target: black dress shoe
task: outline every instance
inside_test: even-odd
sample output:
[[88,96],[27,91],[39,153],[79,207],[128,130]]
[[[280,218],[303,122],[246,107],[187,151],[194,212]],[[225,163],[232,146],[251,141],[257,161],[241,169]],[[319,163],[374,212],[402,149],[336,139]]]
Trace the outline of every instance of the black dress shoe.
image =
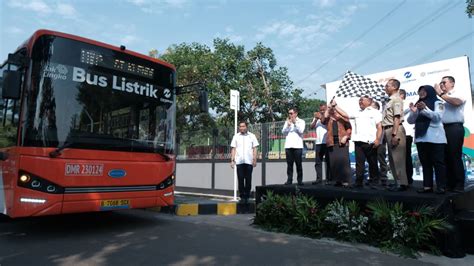
[[304,184],[305,183],[301,182],[296,183],[299,185],[297,186],[304,186]]
[[283,184],[285,185],[291,185],[293,183],[290,181],[288,181]]
[[445,194],[445,189],[443,188],[437,188],[435,191],[436,194]]
[[333,185],[336,187],[342,187],[342,185],[343,187],[342,182],[337,182]]
[[314,185],[317,185],[323,182],[321,181],[323,180],[318,180],[320,179],[317,180],[311,183]]
[[433,191],[433,189],[431,188],[428,189],[424,188],[420,188],[422,189],[418,189],[417,192],[420,193],[432,193]]

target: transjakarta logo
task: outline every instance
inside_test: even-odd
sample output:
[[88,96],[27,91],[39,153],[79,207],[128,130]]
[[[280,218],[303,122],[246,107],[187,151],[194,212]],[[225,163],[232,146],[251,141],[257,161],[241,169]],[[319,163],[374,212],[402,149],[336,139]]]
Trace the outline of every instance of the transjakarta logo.
[[404,77],[408,79],[409,78],[413,75],[412,74],[410,71],[408,71],[404,73]]
[[50,78],[56,80],[60,79],[61,80],[66,80],[68,71],[67,67],[61,64],[54,64],[50,63],[46,65],[44,69],[44,77]]
[[170,98],[171,96],[171,91],[170,90],[166,88],[164,91],[164,95],[166,98]]
[[[117,90],[123,91],[140,95],[154,98],[158,99],[157,92],[158,90],[153,87],[153,85],[146,83],[144,85],[137,82],[132,82],[123,77],[119,77],[114,75],[112,77],[112,89]],[[109,87],[110,81],[108,77],[95,74],[87,73],[84,69],[77,67],[73,67],[73,73],[72,80],[81,83],[85,83],[105,88]],[[171,92],[167,88],[169,95],[167,98],[171,97]]]

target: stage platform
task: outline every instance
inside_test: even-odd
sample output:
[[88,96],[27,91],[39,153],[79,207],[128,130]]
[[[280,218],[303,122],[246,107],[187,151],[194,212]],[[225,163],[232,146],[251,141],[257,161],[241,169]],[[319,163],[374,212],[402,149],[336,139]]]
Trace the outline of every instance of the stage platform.
[[[304,183],[303,187],[295,184],[289,185],[269,185],[256,187],[256,204],[261,203],[265,194],[269,191],[279,195],[293,195],[300,194],[313,197],[317,201],[320,206],[324,206],[333,201],[342,198],[348,201],[353,200],[359,203],[361,207],[365,206],[368,202],[380,199],[390,202],[401,202],[406,209],[412,209],[418,206],[424,205],[433,207],[437,213],[447,218],[448,222],[456,226],[450,237],[444,241],[446,246],[442,249],[444,254],[451,257],[458,257],[465,251],[472,252],[473,248],[473,244],[466,245],[466,243],[471,243],[474,238],[474,218],[469,221],[461,217],[471,217],[474,213],[474,188],[472,187],[461,193],[446,192],[446,194],[424,193],[417,193],[416,190],[422,187],[422,182],[416,181],[407,191],[397,192],[393,192],[381,187],[374,189],[368,186],[361,188],[346,188],[323,184],[313,185],[309,182]],[[461,248],[461,242],[465,245]]]

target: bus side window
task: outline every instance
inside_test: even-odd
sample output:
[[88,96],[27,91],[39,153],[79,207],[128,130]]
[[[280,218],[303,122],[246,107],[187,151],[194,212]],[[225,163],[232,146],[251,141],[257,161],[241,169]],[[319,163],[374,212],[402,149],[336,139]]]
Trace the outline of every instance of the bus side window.
[[13,146],[16,144],[17,136],[17,131],[19,111],[19,105],[16,101],[9,99],[4,99],[1,95],[2,90],[3,86],[3,74],[5,70],[16,70],[15,66],[7,64],[4,64],[0,70],[0,148],[3,148]]

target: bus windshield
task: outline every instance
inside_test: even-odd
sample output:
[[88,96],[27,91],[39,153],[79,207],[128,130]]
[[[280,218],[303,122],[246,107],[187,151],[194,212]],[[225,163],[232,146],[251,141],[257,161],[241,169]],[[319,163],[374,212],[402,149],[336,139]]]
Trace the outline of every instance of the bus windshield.
[[61,147],[104,150],[161,153],[172,154],[174,146],[175,112],[176,107],[173,87],[175,78],[174,70],[164,65],[102,47],[75,40],[49,35],[43,35],[37,39],[32,49],[31,84],[25,93],[25,103],[22,112],[22,124],[21,145],[32,147]]

